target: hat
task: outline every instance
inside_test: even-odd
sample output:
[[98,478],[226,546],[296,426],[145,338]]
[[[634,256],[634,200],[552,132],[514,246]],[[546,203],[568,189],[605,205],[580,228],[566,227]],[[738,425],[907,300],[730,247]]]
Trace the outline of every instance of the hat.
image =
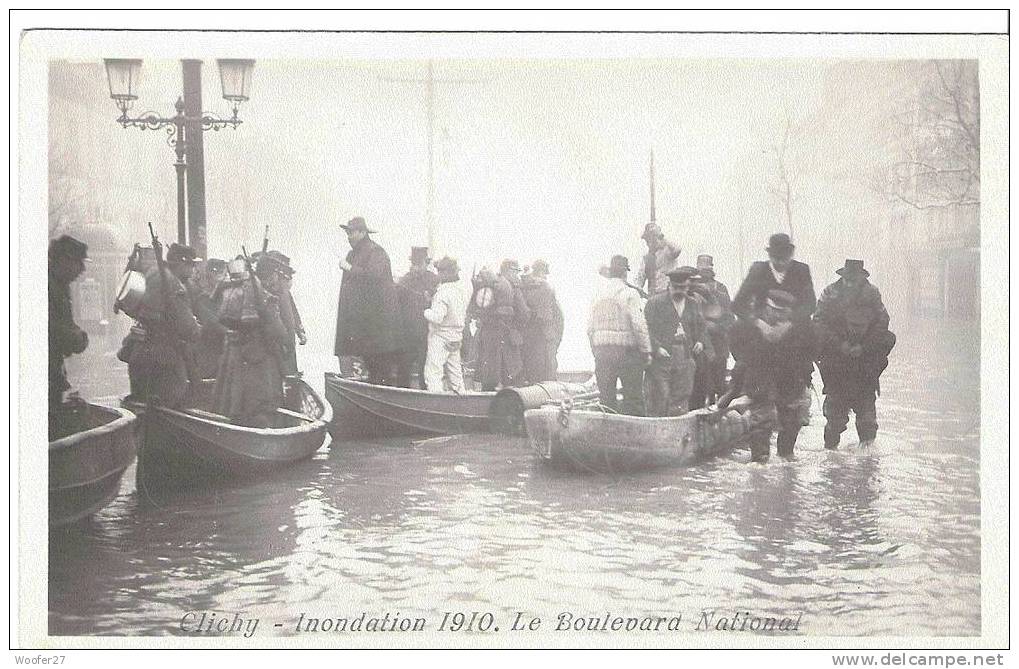
[[776,233],[771,235],[766,250],[769,252],[790,252],[795,249],[795,245],[792,243],[789,235],[785,233]]
[[532,265],[531,269],[532,273],[549,274],[549,265],[546,260],[540,259],[536,259]]
[[279,271],[288,276],[291,276],[297,271],[290,265],[291,259],[278,250],[271,250],[266,253],[267,258],[271,258],[273,262],[275,262]]
[[459,267],[455,259],[447,256],[436,262],[435,267],[438,272],[459,272]]
[[522,271],[518,261],[511,259],[507,259],[502,262],[500,269],[500,273],[508,271]]
[[621,271],[630,271],[630,266],[627,257],[620,255],[614,255],[610,261],[609,268],[610,274],[615,274]]
[[169,262],[188,262],[192,263],[202,260],[196,256],[194,249],[190,246],[173,243],[167,252],[166,259]]
[[653,237],[658,237],[662,235],[662,231],[660,227],[655,223],[648,223],[645,227],[640,239],[646,240]]
[[671,283],[672,282],[679,282],[688,280],[699,276],[697,271],[694,267],[684,266],[675,269],[667,273]]
[[792,308],[796,302],[796,298],[789,292],[778,289],[773,289],[768,291],[767,296],[767,305],[773,308],[787,310]]
[[428,247],[411,247],[411,252],[410,259],[411,263],[428,263],[430,260]]
[[845,259],[844,266],[836,271],[836,274],[843,276],[847,274],[860,274],[865,277],[869,276],[871,274],[864,267],[864,261],[855,259]]
[[713,259],[712,255],[702,254],[697,256],[696,261],[696,268],[699,274],[703,275],[707,272],[714,276]]
[[377,232],[368,228],[363,217],[358,216],[351,219],[344,225],[342,224],[339,226],[348,232],[357,231],[362,231],[368,234],[372,234]]
[[63,235],[60,237],[50,241],[48,250],[49,256],[63,256],[73,260],[79,260],[89,262],[92,260],[87,257],[87,245],[84,243],[68,235]]

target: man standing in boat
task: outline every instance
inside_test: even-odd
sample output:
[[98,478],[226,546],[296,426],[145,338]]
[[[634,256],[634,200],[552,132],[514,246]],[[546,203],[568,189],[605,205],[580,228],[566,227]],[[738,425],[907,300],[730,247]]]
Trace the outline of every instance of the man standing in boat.
[[337,357],[356,356],[363,360],[371,383],[394,385],[396,358],[399,348],[399,305],[389,257],[385,250],[368,236],[375,232],[369,229],[363,217],[356,217],[340,227],[345,230],[351,250],[339,264],[343,272],[338,303],[336,334],[334,352]]
[[51,412],[62,405],[64,392],[70,388],[66,375],[64,360],[71,355],[82,353],[88,346],[88,334],[74,323],[70,291],[70,284],[84,272],[87,260],[87,245],[67,234],[51,241],[48,250],[48,310],[49,404]]
[[[644,370],[651,362],[651,346],[641,297],[636,289],[628,284],[626,280],[630,267],[626,256],[616,255],[610,261],[605,282],[601,284],[592,303],[587,332],[595,363],[595,375],[599,390],[599,401],[602,406],[626,415],[644,416],[645,412],[643,389]],[[623,402],[619,405],[617,395],[617,384],[622,384]]]
[[658,293],[667,291],[669,286],[668,273],[678,267],[681,250],[679,245],[666,238],[660,226],[653,222],[646,225],[642,238],[646,244],[648,250],[636,277],[635,286],[639,289],[643,290],[646,283],[646,295],[653,296]]
[[424,378],[428,392],[445,392],[444,380],[455,394],[466,394],[466,389],[463,377],[461,355],[462,342],[468,305],[468,296],[459,284],[459,267],[454,259],[445,257],[436,264],[439,282],[429,308],[422,313],[429,326],[427,355],[424,370]]
[[846,259],[843,267],[835,271],[841,278],[828,286],[821,294],[814,317],[818,339],[819,353],[818,365],[823,382],[825,427],[824,438],[826,449],[837,449],[842,432],[847,428],[850,410],[854,411],[856,428],[861,445],[872,442],[877,435],[876,398],[880,391],[879,378],[888,363],[888,356],[895,343],[895,335],[889,331],[889,317],[878,288],[868,281],[869,274],[861,260]]
[[491,284],[491,302],[480,310],[479,335],[481,339],[481,351],[479,376],[484,390],[491,391],[500,386],[507,387],[519,385],[523,378],[523,365],[521,356],[522,328],[530,318],[530,311],[520,289],[520,277],[521,269],[517,261],[507,259],[502,262],[499,274]]
[[283,342],[282,371],[284,376],[297,376],[299,372],[296,354],[296,348],[298,344],[304,345],[307,341],[302,323],[291,290],[293,276],[295,272],[290,263],[290,258],[277,250],[270,250],[260,262],[270,263],[273,271],[273,280],[264,284],[278,299],[280,319],[287,334]]
[[192,247],[173,243],[166,254],[165,273],[157,266],[146,275],[146,287],[137,318],[144,331],[144,337],[131,350],[129,364],[131,376],[140,380],[140,396],[135,399],[145,402],[157,402],[164,406],[176,407],[182,404],[187,394],[191,353],[189,349],[201,334],[201,327],[196,319],[185,284],[192,276],[197,259]]
[[727,287],[715,278],[712,255],[698,255],[696,268],[699,278],[695,285],[697,293],[702,299],[701,304],[708,336],[714,355],[710,361],[704,356],[698,363],[694,387],[691,399],[690,408],[694,409],[709,405],[717,399],[724,391],[729,354],[728,333],[735,320]]
[[563,336],[564,320],[562,310],[557,300],[554,290],[547,280],[549,269],[547,261],[539,259],[534,262],[529,274],[522,279],[521,288],[525,300],[531,312],[531,317],[524,329],[522,352],[525,379],[532,384],[556,380],[557,372],[557,352]]
[[645,308],[653,358],[648,374],[648,413],[652,416],[677,416],[687,412],[694,381],[696,358],[711,355],[705,323],[698,301],[689,297],[690,281],[698,275],[693,267],[681,267],[668,273],[669,290],[652,296]]
[[422,315],[429,306],[440,280],[436,274],[428,269],[430,261],[428,247],[411,247],[411,268],[397,283],[402,319],[401,334],[404,340],[401,357],[398,384],[403,387],[419,387],[424,381],[423,373],[428,346],[429,325]]

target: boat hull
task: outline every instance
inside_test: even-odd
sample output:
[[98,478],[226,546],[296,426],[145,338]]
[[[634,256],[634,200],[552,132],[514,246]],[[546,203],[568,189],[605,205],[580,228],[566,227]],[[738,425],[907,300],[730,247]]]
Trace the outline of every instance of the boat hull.
[[231,424],[218,415],[194,409],[180,410],[162,407],[138,408],[144,414],[139,423],[140,442],[139,474],[148,486],[179,478],[195,479],[228,476],[251,476],[273,471],[309,457],[323,445],[326,435],[326,426],[331,417],[331,409],[304,381],[298,381],[287,393],[286,409],[277,412],[277,424],[272,427],[260,428]]
[[138,419],[133,413],[125,409],[86,404],[82,415],[78,415],[81,429],[51,441],[49,445],[49,525],[53,527],[63,527],[85,519],[109,504],[117,495],[123,474],[135,459],[137,453],[134,429]]
[[525,421],[531,445],[542,462],[559,467],[608,473],[671,466],[683,466],[728,453],[755,427],[759,418],[751,412],[739,413],[732,411],[720,417],[714,416],[708,409],[697,410],[679,417],[649,418],[610,414],[596,410],[568,410],[552,406],[525,411]]
[[364,439],[427,434],[457,434],[489,431],[489,409],[495,393],[485,392],[462,395],[435,393],[419,390],[376,385],[346,378],[328,371],[325,375],[325,396],[333,410],[333,420],[328,429],[334,440]]

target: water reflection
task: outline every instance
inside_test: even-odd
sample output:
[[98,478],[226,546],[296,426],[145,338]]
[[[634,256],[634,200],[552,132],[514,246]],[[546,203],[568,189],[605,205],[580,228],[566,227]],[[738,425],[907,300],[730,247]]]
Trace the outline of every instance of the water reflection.
[[[274,477],[207,488],[148,502],[125,476],[123,495],[88,526],[50,538],[50,631],[55,634],[180,634],[179,618],[190,609],[239,612],[292,623],[302,612],[320,616],[389,611],[432,618],[443,610],[523,611],[549,618],[566,609],[597,617],[609,609],[623,613],[683,612],[687,619],[703,609],[732,609],[784,615],[804,611],[800,634],[976,634],[980,631],[979,438],[975,399],[978,377],[957,350],[910,347],[910,343],[933,339],[902,337],[884,384],[878,412],[883,431],[874,447],[861,449],[847,432],[843,450],[823,451],[820,423],[802,431],[796,462],[749,465],[743,451],[695,467],[623,476],[579,475],[542,467],[524,440],[487,434],[414,441],[407,439],[337,445]],[[265,623],[257,634],[293,634]]]

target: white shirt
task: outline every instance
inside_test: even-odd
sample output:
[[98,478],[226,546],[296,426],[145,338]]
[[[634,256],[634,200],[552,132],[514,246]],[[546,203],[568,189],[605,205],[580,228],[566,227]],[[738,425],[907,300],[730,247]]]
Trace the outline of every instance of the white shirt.
[[454,340],[461,339],[465,324],[469,298],[466,293],[457,282],[440,283],[437,288],[430,307],[424,311],[424,317],[429,323],[429,334],[438,334],[447,339]]

